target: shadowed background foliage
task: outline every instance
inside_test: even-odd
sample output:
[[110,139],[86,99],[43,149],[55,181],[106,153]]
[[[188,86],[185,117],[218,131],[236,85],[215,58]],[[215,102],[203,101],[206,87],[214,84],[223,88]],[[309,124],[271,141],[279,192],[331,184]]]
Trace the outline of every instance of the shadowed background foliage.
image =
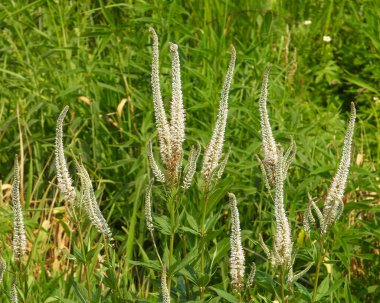
[[[272,63],[268,109],[276,140],[287,146],[291,136],[296,140],[298,151],[286,184],[286,205],[293,229],[293,236],[301,247],[301,260],[304,242],[301,216],[306,207],[308,191],[315,197],[323,198],[339,162],[350,102],[356,102],[358,115],[354,143],[353,163],[346,192],[344,215],[334,227],[335,233],[331,242],[333,280],[342,282],[333,299],[370,302],[379,295],[379,221],[380,103],[380,6],[373,1],[315,1],[40,1],[3,1],[0,8],[0,179],[2,183],[0,199],[0,234],[2,255],[11,258],[10,241],[12,218],[9,199],[14,155],[20,156],[22,199],[29,243],[30,276],[34,276],[25,295],[35,302],[44,302],[50,296],[73,297],[71,285],[65,283],[64,271],[69,244],[67,215],[56,186],[54,160],[55,122],[64,105],[71,106],[65,127],[65,146],[81,154],[93,180],[100,205],[115,235],[117,256],[120,266],[127,269],[125,291],[131,302],[136,298],[157,298],[157,286],[155,296],[148,295],[156,280],[149,281],[149,270],[129,263],[130,260],[146,260],[154,256],[144,221],[143,198],[150,175],[146,153],[148,140],[155,137],[152,95],[150,84],[151,46],[148,28],[154,26],[160,39],[161,81],[165,105],[169,105],[171,89],[169,41],[179,44],[187,132],[185,151],[198,141],[204,150],[216,119],[220,93],[229,58],[229,45],[233,43],[237,52],[236,68],[230,95],[230,108],[225,143],[232,151],[221,188],[220,207],[224,210],[216,225],[219,241],[228,238],[228,204],[225,194],[232,190],[238,197],[245,248],[263,254],[257,242],[257,234],[271,235],[272,209],[271,199],[265,192],[255,154],[261,155],[258,104],[262,74],[267,63]],[[226,245],[215,284],[219,283],[228,290],[228,249]],[[247,260],[257,259],[252,253],[247,253]],[[325,42],[322,36],[331,36],[331,42]],[[55,282],[65,286],[57,290]]]

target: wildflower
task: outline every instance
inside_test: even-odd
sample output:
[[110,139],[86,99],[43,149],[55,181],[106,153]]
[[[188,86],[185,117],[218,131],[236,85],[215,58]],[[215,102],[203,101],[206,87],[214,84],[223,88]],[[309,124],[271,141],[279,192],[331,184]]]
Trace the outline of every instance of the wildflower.
[[236,52],[233,46],[231,46],[231,57],[226,77],[223,86],[219,108],[218,116],[216,124],[213,132],[212,137],[207,147],[203,158],[203,162],[201,172],[203,179],[209,182],[212,176],[212,174],[217,166],[222,154],[224,139],[228,113],[228,103],[229,91],[232,80],[236,57]]
[[308,25],[312,24],[312,21],[310,20],[305,20],[304,23],[304,25]]
[[328,43],[331,42],[332,38],[329,36],[323,36],[323,41]]
[[165,264],[162,268],[161,281],[161,286],[163,301],[163,303],[170,303],[170,295],[167,284],[166,279],[166,267]]
[[57,121],[56,131],[55,154],[56,158],[55,160],[57,173],[58,185],[59,188],[63,194],[65,199],[69,203],[74,203],[76,197],[76,193],[74,188],[72,185],[72,180],[68,170],[67,164],[64,153],[63,138],[63,130],[62,132],[63,125],[63,121],[67,112],[69,108],[67,105],[61,112]]
[[172,58],[172,94],[171,111],[170,130],[172,149],[172,157],[168,166],[169,171],[173,171],[176,176],[181,165],[183,153],[182,145],[184,141],[185,137],[185,110],[184,112],[182,93],[181,87],[180,68],[180,64],[178,50],[178,45],[171,43],[169,43],[170,50]]
[[190,186],[194,175],[196,170],[196,164],[200,154],[201,148],[199,143],[198,142],[197,147],[196,151],[193,145],[191,149],[189,158],[188,163],[184,170],[184,174],[183,185],[182,184],[183,189],[187,190]]
[[18,299],[16,283],[15,278],[14,276],[11,282],[10,289],[10,295],[9,293],[10,301],[12,303],[18,303]]
[[248,277],[247,282],[247,287],[251,288],[252,286],[253,288],[256,272],[256,264],[253,262],[251,266],[251,271]]
[[276,226],[273,249],[272,256],[272,262],[273,266],[288,265],[291,260],[292,256],[292,245],[291,230],[289,222],[285,211],[283,199],[283,191],[284,181],[286,177],[286,170],[284,170],[284,158],[280,149],[278,155],[278,161],[275,167],[276,174],[275,183],[275,195],[274,199],[275,211]]
[[354,104],[355,103],[351,103],[351,111],[350,118],[347,129],[345,137],[343,146],[343,150],[340,162],[337,172],[328,191],[326,199],[324,204],[323,211],[323,220],[321,223],[321,233],[324,234],[327,232],[328,227],[337,221],[342,213],[344,208],[343,201],[344,192],[348,176],[351,157],[351,152],[354,130],[356,115],[356,110]]
[[264,174],[267,176],[269,183],[274,183],[275,171],[275,166],[277,162],[277,151],[276,142],[273,136],[268,114],[267,109],[268,85],[269,79],[269,75],[271,66],[269,65],[265,69],[259,102],[260,119],[261,127],[261,131],[263,144],[264,154],[264,159],[262,163],[266,173]]
[[163,104],[160,87],[159,70],[159,60],[158,39],[157,35],[153,28],[149,28],[150,32],[151,32],[153,41],[152,52],[152,74],[151,78],[153,95],[153,99],[155,116],[159,142],[161,157],[162,160],[165,165],[168,163],[172,155],[171,134],[165,111]]
[[155,179],[152,179],[147,187],[146,191],[145,200],[145,209],[144,207],[145,213],[145,217],[147,228],[150,232],[153,232],[154,229],[152,216],[152,212],[151,207],[152,209],[151,202],[152,188],[154,180]]
[[162,183],[165,183],[165,176],[164,174],[159,167],[156,162],[153,155],[152,144],[152,143],[150,140],[148,144],[149,145],[148,150],[148,158],[153,174],[158,181]]
[[231,246],[230,267],[230,273],[233,287],[236,289],[241,289],[243,286],[245,266],[244,264],[245,262],[244,252],[242,247],[241,240],[240,222],[239,215],[236,198],[233,193],[228,193],[231,211],[231,229],[230,242]]
[[91,180],[88,173],[83,164],[75,160],[76,168],[77,168],[81,183],[81,194],[82,192],[81,200],[85,207],[85,211],[88,217],[92,224],[105,238],[111,242],[113,240],[111,231],[104,217],[99,208],[93,189]]
[[12,198],[14,221],[13,250],[15,259],[20,259],[20,257],[24,255],[26,251],[26,237],[22,212],[19,190],[20,185],[19,166],[17,156],[16,157],[14,167],[14,181],[12,187]]

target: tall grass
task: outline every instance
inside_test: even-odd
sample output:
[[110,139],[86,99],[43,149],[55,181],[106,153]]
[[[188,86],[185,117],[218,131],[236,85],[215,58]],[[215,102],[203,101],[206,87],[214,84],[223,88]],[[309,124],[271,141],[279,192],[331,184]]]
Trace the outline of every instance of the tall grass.
[[[0,254],[8,264],[0,289],[0,301],[8,302],[13,276],[11,240],[13,225],[10,197],[15,153],[19,155],[20,175],[20,196],[28,242],[27,253],[23,260],[26,276],[22,286],[16,284],[19,301],[24,302],[137,302],[158,302],[161,292],[161,267],[145,224],[144,203],[145,189],[151,178],[147,156],[148,141],[155,138],[152,93],[150,87],[151,44],[148,28],[153,26],[159,34],[163,96],[165,104],[170,98],[170,61],[168,43],[173,42],[179,46],[183,97],[187,114],[185,152],[198,142],[205,148],[216,121],[220,90],[229,60],[227,53],[230,43],[235,46],[237,54],[235,73],[231,89],[225,151],[232,150],[222,179],[209,197],[207,223],[210,245],[205,258],[205,273],[201,277],[188,260],[177,263],[179,274],[174,276],[172,301],[196,301],[203,286],[204,297],[217,302],[236,302],[238,295],[232,291],[228,269],[230,219],[227,192],[233,192],[237,197],[247,268],[254,260],[257,269],[253,286],[245,294],[256,302],[268,302],[278,296],[278,280],[269,268],[256,238],[261,232],[265,242],[271,243],[273,219],[271,199],[265,188],[256,154],[262,155],[258,102],[263,71],[268,62],[272,65],[268,107],[276,140],[287,147],[292,136],[297,144],[297,155],[289,171],[285,187],[285,205],[298,249],[294,270],[299,273],[315,256],[314,244],[302,230],[302,215],[308,204],[307,192],[320,199],[315,202],[320,207],[337,168],[351,100],[357,104],[357,121],[351,170],[344,198],[344,213],[327,237],[326,258],[320,271],[317,295],[320,301],[373,302],[379,296],[378,211],[378,172],[380,159],[379,88],[379,9],[373,1],[348,1],[338,4],[330,1],[298,2],[260,1],[148,2],[106,2],[98,1],[66,2],[36,1],[26,4],[21,1],[6,1],[1,4],[0,95]],[[56,185],[54,151],[56,119],[66,104],[71,108],[66,119],[64,141],[66,156],[71,159],[70,149],[79,153],[92,181],[95,197],[113,233],[115,244],[108,263],[97,232],[85,221],[81,223],[83,234],[79,237]],[[189,247],[175,246],[173,254],[179,256],[196,241],[199,227],[197,223],[201,198],[197,188],[191,188],[182,202],[188,209],[185,223],[178,227],[178,241],[186,237]],[[294,290],[300,301],[310,301],[316,269],[312,267],[307,275],[295,284]],[[164,197],[154,188],[153,214],[162,217],[166,208]],[[167,235],[161,232],[154,235],[158,249],[165,256]],[[87,285],[84,264],[88,267],[91,290]],[[75,176],[74,162],[69,161],[70,172]],[[332,37],[330,44],[323,41],[323,35]]]

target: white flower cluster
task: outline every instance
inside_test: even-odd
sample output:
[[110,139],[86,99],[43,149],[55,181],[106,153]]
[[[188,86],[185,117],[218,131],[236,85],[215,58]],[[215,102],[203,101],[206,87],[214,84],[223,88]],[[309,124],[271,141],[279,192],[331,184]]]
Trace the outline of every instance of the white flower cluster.
[[351,112],[349,121],[345,136],[342,155],[338,169],[329,189],[324,204],[323,211],[321,212],[313,200],[309,197],[309,203],[304,215],[304,228],[306,232],[310,233],[310,223],[315,225],[315,220],[313,216],[312,209],[315,211],[320,225],[320,232],[323,236],[328,230],[329,226],[333,225],[338,220],[342,213],[344,208],[343,199],[345,189],[348,176],[351,158],[352,143],[356,116],[356,110],[353,102],[351,104]]
[[66,159],[64,154],[63,135],[63,122],[69,107],[65,105],[65,107],[60,114],[57,123],[56,130],[55,153],[55,161],[57,173],[58,185],[59,188],[63,194],[66,201],[70,204],[74,204],[76,199],[76,193],[74,188],[72,184],[72,180],[68,170]]
[[13,245],[13,251],[15,259],[20,259],[26,252],[26,236],[25,231],[24,222],[20,200],[20,192],[19,194],[20,186],[20,177],[18,160],[16,155],[14,167],[14,179],[12,187],[12,199],[14,220],[14,231],[12,247]]
[[236,58],[236,53],[235,48],[231,45],[231,57],[226,77],[222,89],[218,115],[217,121],[210,141],[207,147],[203,158],[203,162],[201,172],[203,179],[209,182],[212,176],[214,171],[217,167],[222,156],[223,147],[228,114],[228,104],[229,92],[232,81]]
[[83,205],[86,213],[93,226],[110,242],[113,240],[111,231],[97,203],[91,180],[88,173],[83,164],[75,160],[76,167],[80,178],[81,184],[81,198],[80,205]]
[[[148,157],[151,168],[156,179],[163,183],[176,184],[179,180],[183,156],[183,150],[182,146],[185,139],[185,113],[183,103],[180,72],[180,64],[177,44],[169,43],[172,61],[172,94],[170,118],[170,123],[168,122],[161,94],[159,72],[159,57],[158,38],[156,33],[153,28],[150,28],[153,42],[152,51],[152,77],[151,77],[155,118],[159,144],[161,159],[166,171],[162,172],[160,168],[154,159],[151,143],[148,152]],[[219,164],[222,154],[226,126],[228,113],[228,103],[229,91],[232,80],[236,57],[235,49],[231,45],[231,58],[228,70],[221,94],[218,116],[215,128],[211,139],[204,154],[201,174],[204,180],[209,183],[215,170],[220,165],[216,175],[216,179],[220,178],[228,160],[229,152],[225,157],[223,161]],[[194,175],[196,170],[196,164],[200,154],[200,144],[197,149],[193,147],[190,153],[188,163],[183,173],[183,179],[182,188],[186,190],[190,187]]]
[[[175,184],[178,180],[179,170],[180,170],[183,156],[183,150],[182,146],[185,138],[185,113],[183,103],[180,72],[180,64],[178,50],[178,46],[170,42],[169,46],[172,59],[172,89],[171,116],[170,125],[167,119],[162,99],[160,86],[159,71],[159,59],[158,38],[156,33],[153,28],[149,28],[153,38],[152,71],[152,85],[154,109],[159,142],[161,158],[163,163],[166,167],[170,182]],[[163,173],[158,171],[158,166],[152,168],[155,175],[162,182],[166,182],[162,179]],[[151,166],[154,160],[150,159]]]
[[231,227],[230,244],[231,248],[230,263],[230,270],[231,282],[233,287],[238,290],[243,288],[244,284],[245,258],[241,240],[240,222],[238,209],[237,206],[237,201],[235,195],[232,193],[228,193],[229,200],[231,212]]
[[164,264],[162,268],[161,281],[162,299],[163,303],[170,303],[170,295],[169,290],[167,285],[166,274],[166,267]]
[[62,126],[64,118],[68,110],[68,105],[61,112],[57,121],[55,155],[56,153],[56,163],[58,186],[63,193],[66,201],[74,205],[78,204],[80,206],[85,205],[85,211],[94,227],[109,241],[113,241],[111,230],[110,230],[106,221],[98,206],[92,185],[92,183],[88,173],[83,164],[75,160],[77,170],[81,183],[81,196],[78,203],[76,196],[76,192],[72,184],[72,181],[68,171],[66,159],[64,155],[63,136]]
[[10,289],[9,298],[10,296],[10,302],[13,303],[18,303],[18,299],[16,283],[15,278],[13,278],[11,282]]
[[152,214],[152,207],[151,202],[152,188],[154,180],[155,179],[152,179],[147,187],[145,197],[145,205],[144,209],[145,213],[145,217],[147,228],[150,232],[153,232],[154,228]]
[[1,254],[0,256],[0,283],[2,283],[4,275],[4,274],[6,270],[7,265],[5,260],[2,256]]

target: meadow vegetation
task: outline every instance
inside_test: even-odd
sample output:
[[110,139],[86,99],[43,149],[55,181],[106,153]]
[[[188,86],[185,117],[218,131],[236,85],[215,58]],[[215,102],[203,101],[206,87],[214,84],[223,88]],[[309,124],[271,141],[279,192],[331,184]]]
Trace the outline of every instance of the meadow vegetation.
[[28,1],[2,1],[0,10],[0,302],[9,302],[302,302],[376,302],[380,296],[380,236],[379,232],[380,188],[380,6],[374,1],[218,1]]

